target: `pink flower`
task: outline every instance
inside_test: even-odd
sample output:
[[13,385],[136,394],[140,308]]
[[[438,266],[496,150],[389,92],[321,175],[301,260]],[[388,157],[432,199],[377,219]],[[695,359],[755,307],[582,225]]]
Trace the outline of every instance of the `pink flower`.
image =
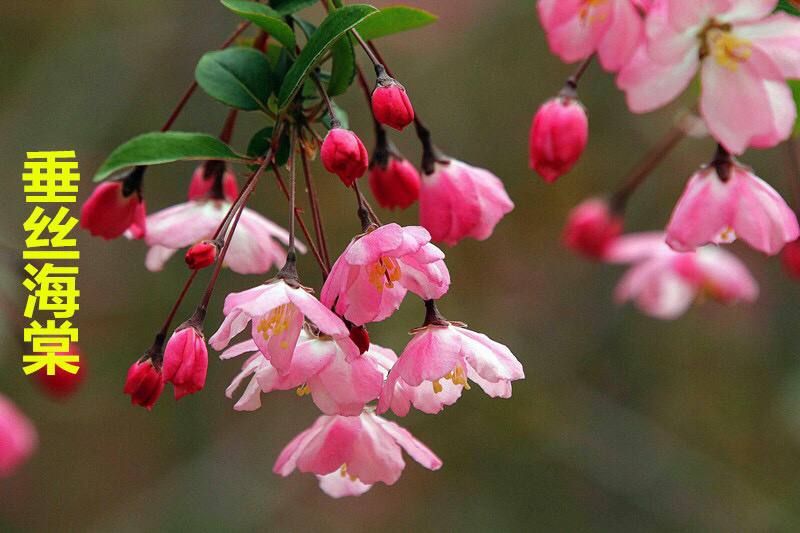
[[620,216],[612,214],[607,202],[598,198],[589,198],[570,211],[562,239],[565,246],[580,255],[595,259],[602,259],[610,246],[623,231],[623,222]]
[[368,156],[366,148],[356,134],[351,131],[340,128],[334,128],[329,131],[324,140],[321,150],[321,159],[326,169],[339,177],[348,188],[354,181],[364,175],[368,166]]
[[[220,194],[226,199],[231,202],[235,201],[239,195],[238,187],[235,175],[225,163],[220,161],[210,161],[206,163],[199,165],[194,172],[190,183],[188,195],[188,200],[197,200],[209,197],[216,199],[220,199]],[[223,174],[219,181],[215,173],[222,172]],[[218,191],[214,191],[215,187],[222,188]]]
[[231,293],[226,297],[223,309],[225,318],[219,329],[208,341],[215,350],[221,350],[227,346],[232,338],[243,330],[252,321],[251,335],[260,351],[282,375],[288,374],[297,342],[307,316],[323,334],[339,338],[347,337],[349,333],[343,321],[310,294],[310,290],[295,283],[288,283],[283,279],[274,279],[254,288],[238,293]]
[[420,192],[420,222],[430,233],[433,241],[442,241],[451,246],[466,237],[472,237],[478,240],[484,240],[488,238],[501,218],[515,207],[499,178],[487,170],[471,166],[457,160],[449,160],[449,162],[436,161],[431,172],[425,172],[422,178],[422,186]]
[[742,153],[748,147],[770,147],[789,137],[796,117],[795,103],[785,79],[800,78],[800,19],[786,14],[770,15],[777,4],[775,0],[720,0],[700,2],[687,2],[683,0],[664,0],[654,3],[648,14],[646,25],[647,40],[638,49],[629,65],[620,72],[617,83],[627,94],[628,104],[632,111],[642,113],[656,109],[675,99],[689,84],[699,69],[701,78],[700,110],[712,135],[731,153]]
[[203,388],[205,382],[208,363],[208,353],[202,331],[195,326],[185,324],[176,329],[166,346],[162,370],[162,382],[173,382],[176,401],[187,394],[193,394]]
[[384,74],[378,77],[376,87],[373,92],[371,99],[373,114],[378,122],[396,129],[401,130],[413,122],[414,118],[414,111],[409,98],[404,87],[396,80]]
[[[423,412],[430,414],[435,414],[441,411],[445,405],[451,405],[457,401],[461,395],[464,384],[446,380],[440,383],[442,389],[437,392],[429,383],[424,382],[416,386],[409,385],[401,378],[396,381],[390,402],[388,407],[398,416],[406,416],[410,410],[411,405]],[[374,360],[386,377],[398,359],[394,351],[373,344],[363,356]]]
[[379,481],[391,485],[398,480],[405,466],[402,456],[401,446],[414,459],[427,469],[436,470],[443,464],[435,454],[403,428],[370,412],[365,412],[358,416],[349,417],[337,416],[321,416],[312,426],[295,437],[283,450],[274,465],[273,472],[287,477],[295,468],[303,472],[311,472],[318,476],[338,475],[367,486],[349,484],[344,480],[334,480],[330,478],[320,478],[320,487],[333,497],[362,494],[373,484]]
[[437,393],[445,392],[440,380],[449,380],[454,384],[469,388],[467,379],[474,381],[490,396],[507,398],[511,396],[511,381],[524,378],[522,366],[506,346],[491,340],[485,335],[471,331],[460,325],[444,321],[412,330],[414,336],[390,371],[378,404],[377,413],[384,413],[392,405],[396,384],[401,379],[407,386],[416,387],[423,383]]
[[745,266],[733,255],[723,249],[711,246],[700,248],[696,252],[678,253],[665,244],[663,233],[654,232],[622,236],[612,245],[607,255],[608,261],[618,263],[630,263],[634,265],[623,277],[615,292],[615,300],[621,304],[632,299],[642,312],[659,319],[673,319],[683,314],[700,293],[724,303],[729,303],[741,300],[751,302],[758,297],[758,286]]
[[17,467],[31,455],[37,446],[38,440],[36,431],[31,421],[4,395],[0,394],[0,477],[8,477],[15,471]]
[[[177,250],[211,238],[231,207],[231,202],[219,200],[195,200],[173,206],[155,213],[147,217],[147,234],[145,241],[150,247],[145,260],[145,266],[152,271],[160,271],[166,262]],[[277,262],[282,262],[287,254],[277,240],[288,245],[288,233],[282,228],[251,209],[244,208],[225,258],[225,264],[239,274],[266,273]],[[303,254],[306,249],[301,243],[297,243],[297,250]]]
[[391,155],[384,167],[377,163],[374,157],[370,168],[369,179],[369,184],[373,194],[379,205],[384,208],[393,209],[397,207],[404,209],[410,206],[419,198],[420,186],[420,176],[414,166],[408,160]]
[[537,6],[541,22],[546,34],[551,50],[565,62],[573,62],[587,58],[597,52],[604,69],[615,72],[622,68],[629,60],[643,36],[641,17],[636,7],[640,2],[633,0],[539,0]]
[[795,240],[786,244],[781,252],[781,261],[784,267],[785,272],[790,276],[797,279],[800,279],[800,240]]
[[726,243],[740,238],[756,249],[770,255],[778,253],[785,243],[797,239],[800,232],[795,214],[773,188],[744,167],[735,162],[724,163],[721,171],[713,164],[701,170],[691,177],[683,194],[673,212],[667,228],[667,243],[677,251],[691,251],[708,243]]
[[124,394],[131,394],[131,404],[143,406],[149,411],[162,393],[164,386],[160,369],[155,366],[152,359],[148,358],[143,361],[140,360],[134,363],[129,369],[124,389]]
[[411,290],[426,300],[439,298],[448,290],[450,282],[449,272],[443,261],[444,253],[430,242],[430,235],[424,228],[417,226],[404,227],[391,223],[354,238],[333,266],[320,294],[320,300],[327,307],[334,307],[337,313],[356,325],[383,320],[390,316],[400,305],[407,291]]
[[546,183],[552,183],[560,176],[567,173],[577,162],[584,150],[588,137],[588,120],[585,109],[576,98],[559,96],[543,104],[534,117],[530,133],[529,156],[530,168],[536,171]]
[[287,373],[283,376],[261,355],[254,341],[248,340],[231,347],[220,355],[223,360],[243,354],[256,352],[246,360],[240,374],[236,376],[226,391],[227,397],[232,397],[233,393],[247,376],[253,376],[234,409],[251,411],[261,407],[260,394],[280,390],[296,389],[298,396],[310,394],[314,402],[323,413],[331,415],[356,416],[361,413],[365,405],[379,396],[383,385],[384,375],[381,367],[366,353],[362,356],[349,338],[335,339],[325,336],[321,337],[303,330],[300,335]]
[[97,186],[94,191],[81,208],[81,226],[89,231],[92,235],[102,237],[107,240],[118,237],[128,229],[132,238],[141,239],[145,233],[145,222],[146,210],[140,187],[141,174],[138,179],[124,179],[104,182]]

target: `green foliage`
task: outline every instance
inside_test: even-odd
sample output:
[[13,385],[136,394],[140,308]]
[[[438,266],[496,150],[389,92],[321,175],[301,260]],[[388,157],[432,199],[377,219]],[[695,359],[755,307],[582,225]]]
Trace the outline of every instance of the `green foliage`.
[[[266,155],[270,147],[273,133],[273,126],[260,129],[250,140],[247,151],[248,156],[255,158],[261,157]],[[290,150],[290,139],[286,129],[279,140],[274,160],[274,164],[278,166],[286,165],[288,161]],[[257,165],[251,165],[252,170],[257,169]]]
[[281,16],[285,16],[291,14],[304,8],[316,4],[318,0],[270,0],[270,6],[278,12]]
[[378,12],[374,7],[367,5],[350,5],[334,11],[327,17],[309,39],[307,43],[285,76],[278,94],[278,108],[282,109],[287,106],[307,76],[317,64],[325,52],[346,32],[368,17]]
[[195,71],[195,77],[200,87],[214,99],[226,105],[243,110],[267,110],[267,102],[276,85],[268,59],[262,52],[251,48],[232,48],[206,53],[199,61]]
[[265,5],[249,0],[222,0],[222,4],[230,10],[246,19],[251,21],[260,28],[273,37],[285,47],[290,50],[294,50],[295,42],[294,33],[290,26],[280,18],[283,14]]
[[251,162],[251,160],[234,152],[229,146],[213,136],[199,133],[171,132],[154,132],[140,135],[126,142],[115,149],[102,164],[94,176],[94,181],[102,181],[114,173],[124,168],[134,166],[159,164],[185,160],[222,160],[242,162]]
[[[789,80],[788,83],[792,91],[795,102],[798,109],[800,109],[800,80]],[[795,132],[800,134],[800,119],[795,124]]]
[[383,8],[379,12],[358,24],[356,28],[363,39],[370,40],[397,33],[411,30],[423,27],[436,21],[437,17],[430,13],[420,9],[402,6]]
[[345,34],[332,46],[332,66],[329,84],[328,85],[328,94],[332,97],[342,94],[348,90],[356,75],[356,61],[354,47],[352,39],[349,34]]
[[800,17],[800,9],[791,3],[787,0],[780,0],[778,5],[775,11],[780,11],[788,13],[792,15]]

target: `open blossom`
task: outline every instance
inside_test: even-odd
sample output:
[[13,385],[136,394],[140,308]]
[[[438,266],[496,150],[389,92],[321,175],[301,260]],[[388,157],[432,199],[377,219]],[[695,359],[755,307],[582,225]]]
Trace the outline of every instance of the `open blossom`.
[[[145,241],[150,247],[145,260],[145,266],[152,271],[160,271],[167,260],[178,250],[205,240],[211,239],[232,205],[229,201],[224,200],[204,199],[179,204],[154,213],[147,217],[147,233]],[[288,244],[288,233],[282,228],[253,210],[245,207],[237,225],[225,257],[225,264],[235,272],[242,274],[264,273],[270,270],[275,263],[283,261],[287,254],[279,242]],[[306,249],[301,243],[297,243],[297,250],[304,253]]]
[[161,375],[160,364],[157,368],[150,357],[142,361],[137,361],[129,369],[123,393],[131,395],[131,403],[135,405],[140,405],[150,411],[161,394],[165,385]]
[[665,244],[663,232],[652,232],[622,236],[610,247],[607,258],[610,262],[634,264],[623,277],[615,292],[615,299],[619,304],[632,300],[646,314],[663,319],[673,319],[683,314],[701,293],[723,303],[741,301],[753,302],[758,297],[758,285],[742,262],[725,250],[712,246],[701,247],[695,252],[678,253]]
[[372,192],[379,205],[384,208],[393,209],[397,207],[404,209],[410,206],[419,198],[420,186],[420,176],[415,167],[407,160],[390,154],[384,166],[376,162],[375,156],[371,162],[368,182]]
[[92,235],[102,237],[107,240],[117,237],[128,231],[131,238],[140,239],[145,235],[146,223],[146,212],[145,203],[141,192],[140,181],[124,179],[109,181],[99,184],[81,208],[81,226],[89,231]]
[[232,397],[233,393],[248,376],[252,376],[242,395],[235,405],[234,409],[249,411],[261,408],[260,393],[267,393],[277,390],[296,390],[299,396],[310,394],[314,402],[323,413],[331,415],[358,416],[366,404],[379,396],[383,385],[384,376],[381,367],[372,359],[361,354],[349,338],[334,339],[304,331],[300,334],[287,374],[281,375],[260,353],[254,341],[248,340],[230,347],[219,356],[222,360],[245,354],[252,354],[244,363],[241,373],[236,376],[226,391],[227,397]]
[[414,120],[414,111],[405,88],[396,80],[384,74],[378,77],[376,86],[371,97],[371,104],[374,117],[380,123],[401,131]]
[[[188,201],[202,199],[209,196],[218,198],[221,192],[222,196],[230,201],[234,201],[238,196],[238,187],[235,175],[226,164],[220,161],[210,161],[205,164],[199,165],[194,172],[190,183],[188,195]],[[221,180],[214,174],[217,172],[223,172]],[[221,191],[213,190],[221,185]]]
[[162,370],[162,382],[173,382],[176,400],[188,394],[193,394],[202,389],[205,383],[208,364],[208,354],[204,336],[201,330],[197,326],[185,324],[177,328],[168,342],[165,349]]
[[325,138],[321,149],[320,156],[325,167],[328,171],[338,176],[347,187],[351,186],[355,180],[363,176],[368,167],[368,153],[362,142],[354,132],[337,127],[329,131]]
[[209,340],[209,344],[216,350],[221,350],[227,346],[232,338],[242,331],[252,322],[251,335],[260,351],[282,375],[288,374],[295,349],[306,318],[313,322],[322,334],[329,335],[337,339],[349,336],[349,332],[343,321],[310,294],[310,290],[295,283],[288,283],[283,279],[277,278],[243,292],[228,294],[223,307],[225,318],[219,329]]
[[433,241],[442,241],[451,246],[467,236],[483,241],[488,238],[501,218],[512,210],[514,206],[505,189],[501,180],[487,170],[472,166],[457,160],[452,159],[447,162],[437,161],[433,166],[432,172],[425,172],[422,178],[422,186],[420,192],[420,224],[430,232]]
[[6,477],[11,475],[21,463],[25,461],[33,452],[37,445],[38,439],[36,431],[31,421],[4,395],[0,394],[0,477]]
[[800,19],[784,13],[770,15],[778,0],[735,0],[688,2],[683,0],[665,0],[654,3],[647,16],[646,29],[647,39],[637,50],[630,64],[620,72],[617,83],[626,92],[629,106],[633,112],[646,112],[659,108],[676,98],[689,84],[699,69],[701,78],[700,110],[710,132],[728,151],[739,154],[749,147],[771,147],[790,136],[797,112],[791,92],[785,80],[800,78]]
[[469,389],[468,379],[476,383],[490,396],[507,398],[512,395],[511,381],[524,378],[522,366],[507,347],[490,339],[485,335],[471,331],[453,323],[445,322],[427,325],[413,331],[414,336],[390,371],[378,404],[378,413],[384,413],[392,405],[396,384],[401,379],[408,386],[415,387],[423,384],[431,388],[437,394],[445,391],[440,381],[446,380]]
[[[443,463],[434,453],[402,427],[371,412],[364,412],[359,416],[346,417],[340,416],[322,416],[308,429],[299,434],[283,449],[272,471],[286,477],[295,469],[316,474],[320,480],[320,487],[332,497],[361,494],[378,481],[390,485],[398,480],[405,466],[401,448],[420,464],[431,470],[438,470]],[[337,480],[334,475],[343,478]]]
[[408,289],[426,300],[437,299],[447,292],[450,282],[449,272],[443,261],[444,253],[430,242],[430,235],[424,228],[416,226],[404,227],[391,223],[355,237],[334,264],[320,294],[321,303],[329,307],[335,306],[335,311],[356,325],[383,320],[392,314],[400,305]]
[[529,167],[536,171],[546,183],[552,183],[560,176],[567,173],[577,162],[585,149],[588,138],[588,120],[584,106],[575,97],[559,96],[543,104],[535,114],[530,132],[529,145]]
[[589,198],[570,211],[562,239],[566,247],[581,255],[595,259],[602,259],[611,245],[623,231],[623,222],[621,217],[612,213],[607,202],[598,198]]
[[777,192],[768,184],[734,161],[726,166],[721,176],[717,167],[713,164],[701,170],[691,177],[683,194],[673,212],[666,231],[667,243],[677,251],[690,251],[709,243],[728,243],[739,237],[752,247],[769,255],[777,254],[785,244],[798,238],[800,230],[796,216]]
[[628,62],[643,37],[643,23],[636,6],[641,6],[640,0],[539,0],[537,6],[541,22],[546,34],[551,50],[564,61],[572,62],[587,58],[596,52],[604,69],[615,73]]

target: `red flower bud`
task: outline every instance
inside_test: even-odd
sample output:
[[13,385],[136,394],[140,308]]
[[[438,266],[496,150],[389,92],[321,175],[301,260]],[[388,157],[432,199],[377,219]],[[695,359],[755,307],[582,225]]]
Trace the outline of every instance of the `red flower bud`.
[[209,241],[202,241],[189,248],[184,259],[191,270],[197,270],[205,268],[211,265],[215,262],[218,253],[217,246],[213,243]]
[[570,212],[563,236],[563,241],[566,247],[583,256],[596,259],[603,259],[610,245],[623,232],[623,220],[618,216],[611,213],[608,204],[603,200],[592,198],[581,203]]
[[786,273],[793,278],[800,279],[800,239],[787,243],[782,250],[780,257]]
[[353,326],[350,331],[350,338],[354,344],[358,347],[360,354],[364,353],[368,350],[370,345],[370,341],[368,333],[364,326]]
[[73,374],[58,366],[55,367],[55,373],[49,376],[45,368],[32,374],[32,376],[39,387],[50,396],[56,399],[64,399],[70,396],[78,390],[85,379],[86,372],[85,367],[85,360],[77,344],[71,343],[69,352],[61,352],[62,355],[70,354],[79,356],[79,360],[73,364],[78,365],[78,371]]
[[401,130],[413,122],[414,118],[414,111],[409,98],[405,89],[401,84],[391,77],[385,75],[378,77],[377,84],[371,98],[373,114],[375,118],[379,123]]
[[130,394],[132,404],[139,405],[151,410],[154,404],[162,392],[164,387],[161,372],[153,363],[151,358],[148,358],[143,361],[137,361],[129,369],[124,389],[124,394]]
[[208,364],[208,354],[203,333],[194,325],[190,325],[191,319],[174,331],[165,348],[162,372],[162,378],[164,382],[171,381],[174,386],[175,399],[177,400],[186,395],[196,393],[204,387]]
[[341,128],[333,128],[325,138],[321,150],[321,158],[326,170],[337,175],[348,188],[358,178],[364,175],[368,166],[368,156],[366,148],[355,133]]
[[420,176],[416,169],[408,160],[394,156],[390,156],[387,167],[383,167],[379,164],[373,164],[370,170],[369,179],[369,184],[374,196],[381,207],[392,209],[396,207],[404,209],[413,204],[419,198],[420,184]]
[[530,167],[538,173],[546,183],[551,183],[571,169],[579,159],[586,145],[588,138],[588,119],[584,107],[574,98],[559,96],[543,104],[534,117],[530,134]]
[[141,239],[144,235],[145,221],[145,206],[141,193],[140,185],[143,171],[135,170],[127,178],[105,182],[97,186],[94,191],[81,208],[81,226],[89,231],[93,236],[100,236],[107,240],[118,237],[130,228],[132,237]]

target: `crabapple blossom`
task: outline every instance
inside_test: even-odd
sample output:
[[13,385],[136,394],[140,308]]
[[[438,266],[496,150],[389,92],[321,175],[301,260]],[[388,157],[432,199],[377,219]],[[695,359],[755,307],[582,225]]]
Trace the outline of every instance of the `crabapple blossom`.
[[[286,477],[295,469],[316,474],[320,480],[320,487],[333,497],[360,494],[379,481],[389,485],[394,484],[399,478],[405,466],[402,455],[401,447],[414,459],[423,466],[431,470],[438,470],[443,463],[434,453],[402,427],[367,410],[358,416],[347,417],[323,415],[308,429],[299,434],[282,450],[272,471]],[[335,480],[327,475],[347,478],[353,483],[359,482],[363,485],[348,484],[346,480]]]
[[196,270],[206,268],[215,262],[218,252],[217,246],[214,242],[208,241],[203,241],[196,244],[189,249],[185,256],[185,261],[190,269]]
[[595,259],[602,259],[606,253],[609,247],[622,232],[623,228],[623,222],[621,217],[612,213],[608,203],[604,200],[597,198],[589,198],[570,211],[562,238],[564,245],[580,255]]
[[[221,192],[223,197],[232,203],[238,196],[238,187],[235,175],[226,164],[220,161],[210,161],[197,167],[194,172],[190,183],[188,195],[188,200],[198,200],[210,196],[215,198],[219,198]],[[214,174],[221,171],[223,174],[221,180]],[[220,187],[220,182],[222,191],[216,191],[215,188]]]
[[611,263],[629,263],[633,265],[622,278],[615,291],[615,300],[620,304],[632,300],[641,311],[651,316],[662,319],[673,319],[683,314],[701,293],[725,304],[740,301],[753,302],[758,296],[758,286],[745,265],[732,254],[721,248],[710,246],[701,247],[694,252],[676,252],[664,243],[664,233],[651,232],[621,236],[611,245],[606,258]]
[[81,208],[81,226],[89,231],[92,235],[102,237],[107,240],[118,237],[127,231],[131,238],[139,239],[145,236],[146,231],[146,209],[141,190],[141,181],[144,170],[137,167],[128,177],[120,179],[107,181],[98,185]]
[[537,6],[540,19],[552,51],[564,61],[573,62],[589,57],[596,52],[604,69],[613,72],[620,70],[629,60],[643,37],[643,22],[637,6],[641,6],[639,0],[539,0]]
[[37,446],[38,440],[36,431],[31,421],[4,395],[0,394],[0,477],[6,477],[11,475],[21,463],[25,461],[33,452]]
[[426,300],[439,298],[448,290],[450,282],[449,272],[443,260],[444,253],[430,242],[430,235],[426,229],[418,226],[402,227],[394,223],[379,227],[370,227],[366,233],[355,237],[334,264],[320,294],[320,301],[356,325],[384,320],[398,309],[408,289]]
[[373,157],[370,167],[368,181],[372,192],[379,205],[384,208],[393,209],[397,207],[404,209],[410,206],[419,198],[420,190],[420,175],[414,166],[406,159],[392,155],[390,155],[383,166]]
[[140,405],[150,410],[163,391],[165,384],[162,378],[160,367],[155,364],[152,359],[148,357],[145,361],[140,360],[134,363],[129,369],[124,389],[124,394],[131,394],[131,403],[135,405]]
[[248,340],[230,347],[220,355],[221,360],[244,354],[253,354],[244,362],[241,373],[236,376],[226,391],[227,397],[232,397],[233,393],[247,376],[252,376],[243,394],[234,406],[236,410],[255,410],[261,406],[260,393],[268,393],[275,390],[287,390],[296,389],[299,396],[310,394],[316,406],[326,415],[359,416],[366,403],[378,398],[381,391],[384,377],[383,370],[373,358],[358,354],[358,349],[349,338],[334,339],[308,332],[304,329],[299,338],[287,373],[283,376],[260,353],[254,341]]
[[349,332],[343,321],[310,294],[311,290],[302,286],[294,280],[276,278],[261,285],[242,292],[229,294],[225,300],[223,311],[225,318],[219,329],[209,340],[209,344],[216,350],[221,350],[229,344],[232,338],[245,329],[251,321],[251,336],[260,351],[283,376],[288,375],[295,349],[306,318],[313,322],[322,334],[331,336],[337,339],[349,336]]
[[574,97],[559,95],[542,105],[534,116],[529,139],[529,164],[531,169],[535,170],[546,183],[552,183],[560,176],[567,173],[578,161],[586,146],[588,138],[588,120],[584,106]]
[[164,354],[162,370],[162,382],[173,382],[176,401],[187,394],[193,394],[202,389],[205,383],[208,361],[208,354],[204,336],[199,326],[188,322],[177,328],[167,343]]
[[800,231],[795,214],[773,188],[735,160],[724,158],[702,169],[691,177],[673,212],[666,230],[666,242],[677,251],[690,251],[709,243],[729,243],[739,237],[752,247],[769,255],[777,254],[785,244],[798,238]]
[[347,187],[351,186],[355,180],[363,176],[368,167],[368,153],[362,142],[354,132],[337,127],[333,127],[328,133],[324,139],[320,154],[323,164],[328,171],[338,176]]
[[409,98],[405,89],[398,81],[385,74],[378,76],[376,86],[371,96],[371,105],[374,117],[379,123],[401,130],[413,122],[414,118],[414,111]]
[[483,241],[488,238],[501,218],[512,210],[514,206],[505,189],[501,180],[487,170],[472,166],[454,159],[447,160],[439,159],[423,173],[420,194],[420,224],[430,232],[433,241],[442,241],[451,246],[467,236]]
[[646,39],[638,48],[631,61],[619,74],[617,84],[626,92],[629,109],[638,113],[652,111],[674,100],[689,84],[699,69],[701,82],[700,111],[711,134],[730,152],[740,154],[749,146],[762,148],[775,145],[789,136],[797,115],[795,104],[786,80],[800,77],[800,19],[784,13],[772,14],[778,0],[732,0],[689,2],[681,0],[665,0],[654,3],[647,16]]

